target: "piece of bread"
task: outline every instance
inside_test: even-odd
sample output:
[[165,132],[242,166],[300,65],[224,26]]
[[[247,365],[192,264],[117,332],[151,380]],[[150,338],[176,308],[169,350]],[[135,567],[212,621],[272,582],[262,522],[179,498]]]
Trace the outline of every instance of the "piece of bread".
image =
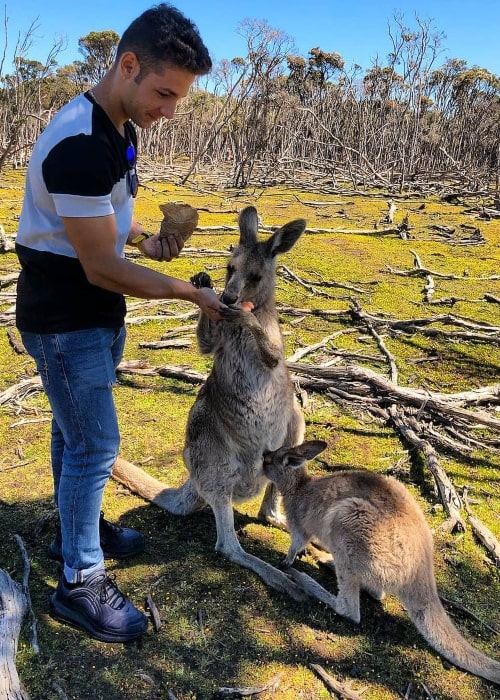
[[160,239],[166,236],[170,233],[176,232],[180,234],[185,242],[191,236],[198,223],[198,214],[197,210],[188,204],[180,203],[167,203],[167,204],[158,205],[164,216],[160,229]]

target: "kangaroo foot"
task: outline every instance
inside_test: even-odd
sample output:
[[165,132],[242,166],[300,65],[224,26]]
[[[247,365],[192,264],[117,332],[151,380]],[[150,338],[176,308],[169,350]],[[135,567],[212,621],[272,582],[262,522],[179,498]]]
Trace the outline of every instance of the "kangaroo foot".
[[272,525],[277,528],[285,531],[289,531],[288,530],[286,519],[281,513],[277,512],[271,513],[263,512],[259,511],[258,516],[257,516],[259,520],[265,523]]

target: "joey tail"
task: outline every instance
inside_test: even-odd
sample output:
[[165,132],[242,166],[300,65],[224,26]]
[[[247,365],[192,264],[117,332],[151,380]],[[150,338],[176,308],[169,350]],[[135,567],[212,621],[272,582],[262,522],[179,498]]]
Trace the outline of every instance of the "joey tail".
[[447,614],[438,597],[437,597],[424,607],[419,609],[412,607],[411,601],[403,601],[410,618],[427,642],[445,658],[457,666],[487,680],[500,685],[500,662],[494,660],[473,647],[464,639]]

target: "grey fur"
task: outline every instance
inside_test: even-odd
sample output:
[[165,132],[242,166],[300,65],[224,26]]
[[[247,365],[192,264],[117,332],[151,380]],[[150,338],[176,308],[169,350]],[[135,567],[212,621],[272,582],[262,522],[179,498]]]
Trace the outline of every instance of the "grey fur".
[[[264,241],[258,241],[258,217],[255,207],[246,207],[239,216],[240,240],[229,261],[222,300],[231,306],[224,311],[222,321],[214,322],[204,315],[200,316],[197,328],[198,345],[203,353],[213,355],[213,368],[190,411],[187,423],[183,455],[190,477],[180,489],[169,488],[133,465],[118,459],[113,475],[135,492],[168,511],[185,515],[208,502],[214,513],[217,531],[216,549],[232,561],[252,570],[271,586],[300,600],[307,598],[302,590],[284,573],[243,550],[235,532],[232,502],[247,500],[266,490],[258,515],[261,519],[283,525],[276,488],[265,479],[262,469],[262,455],[267,450],[274,450],[283,444],[292,446],[302,442],[304,431],[304,420],[297,404],[294,389],[285,363],[283,341],[275,305],[276,256],[289,250],[305,230],[305,221],[300,219],[286,224]],[[193,282],[210,286],[210,279],[205,273]],[[253,302],[253,312],[241,308],[241,302]]]

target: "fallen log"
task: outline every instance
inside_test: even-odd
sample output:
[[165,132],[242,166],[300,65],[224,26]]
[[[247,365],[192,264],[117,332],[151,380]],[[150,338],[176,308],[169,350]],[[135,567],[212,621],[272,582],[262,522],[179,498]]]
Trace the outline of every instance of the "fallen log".
[[4,700],[28,700],[29,696],[22,691],[15,663],[15,657],[17,653],[19,636],[23,619],[27,609],[27,602],[21,586],[12,580],[5,570],[0,570],[0,697]]
[[32,621],[32,644],[35,654],[39,652],[36,630],[36,623],[31,605],[28,584],[30,565],[23,542],[19,536],[15,535],[23,556],[24,566],[23,582],[20,584],[13,580],[6,571],[0,569],[0,699],[5,700],[30,700],[30,696],[22,689],[15,662],[22,623],[27,612],[31,613]]

